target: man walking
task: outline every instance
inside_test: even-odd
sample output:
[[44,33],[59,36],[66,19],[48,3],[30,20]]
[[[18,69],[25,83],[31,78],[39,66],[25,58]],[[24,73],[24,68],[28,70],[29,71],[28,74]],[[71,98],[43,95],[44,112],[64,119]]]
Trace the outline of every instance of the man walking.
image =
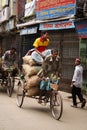
[[72,89],[72,95],[73,105],[71,106],[76,107],[77,107],[76,97],[77,95],[81,103],[81,107],[82,109],[85,105],[86,104],[86,100],[84,99],[82,94],[81,91],[83,79],[83,68],[81,64],[81,59],[80,58],[76,58],[75,61],[75,66],[74,75],[73,76],[71,85]]

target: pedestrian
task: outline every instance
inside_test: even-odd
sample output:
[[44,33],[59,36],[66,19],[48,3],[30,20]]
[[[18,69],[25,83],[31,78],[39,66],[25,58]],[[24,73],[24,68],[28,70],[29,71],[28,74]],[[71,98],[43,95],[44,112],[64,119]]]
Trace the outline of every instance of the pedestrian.
[[43,63],[42,64],[42,76],[40,72],[38,76],[41,76],[42,78],[41,82],[40,83],[40,97],[39,104],[41,101],[41,97],[44,91],[46,91],[48,93],[53,89],[49,86],[52,84],[56,84],[57,88],[56,88],[58,91],[59,83],[60,69],[60,58],[58,54],[58,50],[56,49],[52,49],[51,51],[51,55],[50,55],[44,59]]
[[34,50],[31,55],[32,59],[36,61],[37,63],[42,64],[43,60],[47,55],[51,54],[51,49],[47,49],[47,48],[49,45],[49,41],[48,32],[47,31],[43,31],[42,30],[41,35],[38,39],[37,37],[35,41],[33,44]]
[[81,64],[81,59],[80,58],[76,58],[75,61],[75,68],[72,80],[71,84],[72,90],[72,99],[73,103],[72,107],[77,107],[77,103],[76,98],[77,95],[81,103],[81,108],[85,107],[86,101],[83,97],[81,89],[82,88],[83,78],[83,68]]

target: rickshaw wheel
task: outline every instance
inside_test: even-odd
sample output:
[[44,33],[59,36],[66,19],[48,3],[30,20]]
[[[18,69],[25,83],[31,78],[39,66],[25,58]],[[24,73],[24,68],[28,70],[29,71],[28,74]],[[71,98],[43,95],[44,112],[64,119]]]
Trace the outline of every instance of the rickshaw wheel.
[[14,89],[15,79],[13,76],[11,79],[11,86],[10,91],[10,95],[11,97]]
[[23,104],[25,93],[23,87],[24,84],[22,80],[21,79],[18,83],[17,96],[17,106],[21,107]]
[[61,118],[63,111],[63,103],[61,95],[60,96],[59,92],[54,93],[56,92],[52,92],[52,94],[50,98],[50,106],[52,115],[54,119],[59,120]]
[[7,80],[7,93],[10,98],[12,94],[11,88],[12,90],[12,88],[11,84],[12,86],[11,81],[12,83],[11,78],[10,76]]
[[12,94],[14,87],[13,78],[11,77],[10,76],[7,80],[7,93],[10,98],[12,95]]

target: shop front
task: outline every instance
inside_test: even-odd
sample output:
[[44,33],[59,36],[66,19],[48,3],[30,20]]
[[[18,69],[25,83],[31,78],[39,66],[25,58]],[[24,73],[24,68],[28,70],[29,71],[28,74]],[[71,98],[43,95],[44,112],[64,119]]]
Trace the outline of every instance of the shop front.
[[83,91],[84,89],[87,94],[87,20],[81,20],[76,22],[75,23],[76,28],[79,38],[79,56],[81,57],[83,68],[84,69],[83,72]]
[[31,26],[24,28],[20,30],[20,35],[22,39],[21,46],[21,53],[22,51],[21,57],[23,57],[28,51],[29,50],[33,48],[33,44],[36,38],[40,36],[40,32],[38,30],[38,25],[34,26]]
[[67,20],[63,21],[63,20],[59,22],[56,21],[56,22],[41,23],[39,29],[42,30],[48,30],[49,32],[50,43],[49,48],[56,48],[54,47],[58,48],[59,53],[61,60],[61,67],[62,77],[61,88],[62,90],[70,92],[71,90],[70,85],[74,70],[74,62],[75,58],[79,56],[79,40],[78,35],[75,29],[74,22],[75,21]]

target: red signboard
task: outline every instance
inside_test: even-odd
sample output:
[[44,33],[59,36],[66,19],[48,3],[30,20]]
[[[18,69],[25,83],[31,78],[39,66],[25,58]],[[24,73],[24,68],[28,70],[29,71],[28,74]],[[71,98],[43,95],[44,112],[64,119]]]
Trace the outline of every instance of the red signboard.
[[75,15],[76,11],[76,0],[37,0],[36,5],[36,18],[39,19],[48,19],[62,17],[67,16],[71,16]]
[[75,2],[75,0],[37,0],[37,2],[36,11],[47,10],[45,9],[53,8],[59,6],[64,6],[68,4],[74,4]]

